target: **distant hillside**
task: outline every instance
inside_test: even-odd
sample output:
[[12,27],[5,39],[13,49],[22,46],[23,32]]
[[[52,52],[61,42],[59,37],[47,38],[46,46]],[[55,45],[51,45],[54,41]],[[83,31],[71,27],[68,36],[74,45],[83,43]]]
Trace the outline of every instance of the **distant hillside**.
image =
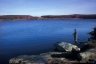
[[4,15],[0,16],[0,21],[7,20],[39,20],[52,19],[96,19],[96,14],[89,14],[91,15],[84,14],[80,15],[82,14],[75,14],[71,15],[47,15],[39,17],[36,17],[28,15]]
[[96,14],[92,14],[88,15],[87,14],[85,15],[81,14],[83,15],[79,14],[75,14],[71,15],[49,15],[41,16],[41,17],[45,18],[49,18],[53,19],[51,18],[58,19],[96,19]]
[[4,16],[0,16],[0,20],[2,21],[3,20],[32,20],[39,19],[39,17],[35,17],[28,15],[2,15]]
[[5,16],[0,16],[0,19],[7,20],[14,20],[14,19],[16,20],[25,19],[23,20],[28,19],[32,19],[34,17],[27,15],[3,15]]

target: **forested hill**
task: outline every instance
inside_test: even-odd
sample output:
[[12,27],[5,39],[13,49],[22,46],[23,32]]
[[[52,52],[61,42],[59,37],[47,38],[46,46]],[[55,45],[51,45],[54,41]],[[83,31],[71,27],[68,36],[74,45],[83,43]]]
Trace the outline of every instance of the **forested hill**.
[[75,18],[79,19],[77,18],[82,19],[96,19],[96,14],[89,14],[91,15],[85,14],[74,14],[72,15],[48,15],[42,16],[40,17],[47,18],[54,18],[67,19],[77,19]]
[[48,19],[46,20],[51,19],[96,19],[96,14],[89,14],[91,15],[85,14],[75,14],[71,15],[45,15],[40,17],[36,17],[28,15],[4,15],[0,16],[0,21],[7,20],[43,20]]

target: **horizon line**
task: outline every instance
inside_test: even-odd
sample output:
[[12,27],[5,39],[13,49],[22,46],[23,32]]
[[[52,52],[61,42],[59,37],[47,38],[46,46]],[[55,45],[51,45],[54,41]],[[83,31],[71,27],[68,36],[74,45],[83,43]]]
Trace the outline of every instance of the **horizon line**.
[[[62,14],[62,15],[96,15],[96,14]],[[59,16],[59,14],[58,15],[40,15],[39,17],[41,17],[41,16]],[[24,15],[24,16],[33,16],[33,15],[27,15],[26,13],[25,15],[24,14],[21,14],[22,17]],[[6,15],[5,14],[4,15],[0,15],[0,16],[7,16],[7,14]],[[17,15],[17,14],[12,14],[12,15]],[[38,16],[34,16],[34,17],[38,17]],[[10,15],[10,14],[9,14]],[[19,15],[19,14],[18,14]],[[60,15],[61,16],[61,15]]]

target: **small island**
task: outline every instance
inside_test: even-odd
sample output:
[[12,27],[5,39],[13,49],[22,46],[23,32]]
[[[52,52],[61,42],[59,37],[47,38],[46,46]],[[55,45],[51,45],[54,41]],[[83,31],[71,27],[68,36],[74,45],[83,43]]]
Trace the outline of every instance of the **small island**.
[[23,15],[4,15],[0,16],[0,21],[9,20],[44,20],[57,19],[96,19],[96,14],[73,14],[71,15],[46,15],[38,17],[37,16]]

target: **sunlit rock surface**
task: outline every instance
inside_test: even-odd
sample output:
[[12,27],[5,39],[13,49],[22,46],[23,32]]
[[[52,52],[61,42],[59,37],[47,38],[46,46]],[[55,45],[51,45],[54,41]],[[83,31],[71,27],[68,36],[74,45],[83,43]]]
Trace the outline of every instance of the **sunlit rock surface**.
[[65,42],[59,42],[55,44],[55,48],[56,48],[60,51],[70,52],[74,50],[75,51],[80,51],[80,48],[79,48],[75,45]]
[[96,50],[94,49],[88,49],[87,51],[79,53],[78,55],[79,59],[84,60],[82,61],[94,60],[96,59]]
[[[61,52],[48,52],[48,53],[43,53],[39,55],[23,55],[10,59],[9,64],[22,64],[25,63],[25,64],[28,64],[28,63],[37,63],[37,64],[42,63],[42,64],[45,64],[53,60],[61,60],[61,61],[64,60],[64,61],[69,61],[66,59],[62,57],[61,58],[56,58],[56,57],[55,58],[52,58],[52,56],[50,56],[55,54],[62,54]],[[64,53],[63,54],[64,54]]]

